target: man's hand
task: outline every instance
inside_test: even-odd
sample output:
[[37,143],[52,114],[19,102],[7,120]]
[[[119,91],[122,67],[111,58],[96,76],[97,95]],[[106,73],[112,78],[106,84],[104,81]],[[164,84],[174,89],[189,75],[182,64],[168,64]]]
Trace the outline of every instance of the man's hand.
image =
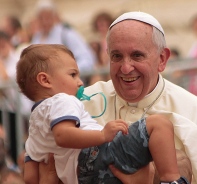
[[145,184],[143,183],[149,184],[153,184],[154,174],[155,174],[155,170],[151,162],[150,164],[140,169],[140,170],[133,174],[125,174],[120,171],[112,165],[109,166],[110,169],[114,175],[115,176],[119,179],[125,184]]
[[39,163],[39,175],[40,179],[39,180],[39,184],[62,184],[62,183],[59,179],[57,175],[55,167],[55,163],[54,159],[53,154],[49,154],[49,157],[48,164],[46,164],[43,162]]

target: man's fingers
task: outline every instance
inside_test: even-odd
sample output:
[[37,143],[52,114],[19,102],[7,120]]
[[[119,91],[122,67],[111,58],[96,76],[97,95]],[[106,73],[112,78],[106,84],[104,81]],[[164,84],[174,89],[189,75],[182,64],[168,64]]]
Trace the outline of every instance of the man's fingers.
[[49,154],[48,165],[49,163],[49,170],[55,171],[55,164],[54,155],[53,154]]
[[46,164],[43,162],[42,161],[39,165],[39,169],[40,173],[39,172],[40,180],[40,184],[59,184],[59,179],[57,175],[55,167],[55,163],[53,154],[49,154],[48,163]]
[[116,169],[114,165],[109,165],[109,167],[111,171],[114,175],[115,176],[118,178],[122,177],[120,176],[123,175],[117,168]]

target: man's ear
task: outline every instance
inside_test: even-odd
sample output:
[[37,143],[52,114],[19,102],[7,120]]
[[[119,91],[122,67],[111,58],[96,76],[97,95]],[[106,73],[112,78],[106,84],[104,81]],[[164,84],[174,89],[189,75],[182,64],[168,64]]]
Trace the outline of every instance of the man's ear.
[[39,74],[38,72],[37,78],[37,82],[42,86],[48,88],[52,87],[51,86],[50,79],[49,81],[50,78],[48,74],[44,72],[40,72]]
[[168,60],[170,56],[170,50],[168,48],[164,48],[162,52],[160,54],[160,62],[158,67],[158,71],[161,72],[163,72],[167,64]]

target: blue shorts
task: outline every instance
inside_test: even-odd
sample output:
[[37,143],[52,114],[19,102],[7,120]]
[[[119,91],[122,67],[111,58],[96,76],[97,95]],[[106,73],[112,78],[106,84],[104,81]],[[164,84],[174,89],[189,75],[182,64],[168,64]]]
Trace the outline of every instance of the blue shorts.
[[143,118],[129,126],[129,135],[123,135],[120,131],[116,136],[112,142],[104,144],[99,146],[83,149],[80,153],[78,160],[78,176],[79,184],[121,184],[122,182],[115,177],[108,168],[108,164],[114,164],[116,168],[127,174],[136,172],[139,169],[147,164],[152,161],[152,157],[149,150],[148,146],[149,136],[147,132],[146,125],[146,120],[147,119]]

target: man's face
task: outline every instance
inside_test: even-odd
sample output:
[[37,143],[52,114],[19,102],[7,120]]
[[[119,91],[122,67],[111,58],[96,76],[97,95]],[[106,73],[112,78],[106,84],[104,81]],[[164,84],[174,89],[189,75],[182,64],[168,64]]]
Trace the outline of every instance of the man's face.
[[3,39],[5,38],[0,38],[0,59],[4,59],[8,57],[10,50],[10,45],[9,40]]
[[12,37],[14,34],[13,28],[12,28],[10,19],[7,17],[5,17],[1,20],[0,25],[0,29],[7,33],[8,35]]
[[137,102],[142,99],[145,95],[149,94],[155,87],[157,85],[159,72],[161,72],[165,69],[167,58],[165,49],[159,53],[157,46],[153,43],[152,36],[152,27],[149,25],[138,21],[130,20],[126,20],[117,24],[111,28],[109,37],[108,38],[108,52],[110,59],[110,73],[115,89],[119,96],[128,102],[132,103]]

